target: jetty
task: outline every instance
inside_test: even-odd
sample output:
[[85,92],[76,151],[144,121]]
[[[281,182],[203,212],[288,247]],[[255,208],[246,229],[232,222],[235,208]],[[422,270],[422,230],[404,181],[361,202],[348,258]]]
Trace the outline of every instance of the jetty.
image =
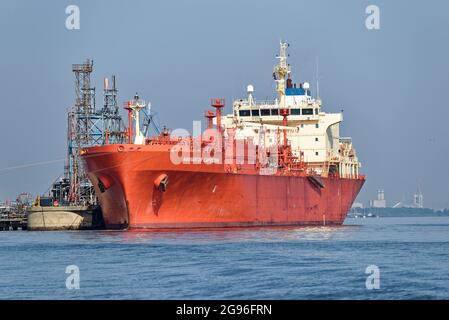
[[7,231],[14,230],[12,231],[23,230],[27,230],[27,215],[23,213],[8,212],[4,212],[0,214],[0,231]]

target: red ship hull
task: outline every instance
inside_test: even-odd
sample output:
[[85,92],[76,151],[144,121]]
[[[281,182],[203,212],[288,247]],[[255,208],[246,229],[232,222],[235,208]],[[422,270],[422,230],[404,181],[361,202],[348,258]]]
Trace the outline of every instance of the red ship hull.
[[[95,188],[103,213],[106,228],[155,229],[176,228],[286,226],[327,225],[341,225],[365,180],[363,176],[351,179],[334,177],[322,178],[323,187],[318,187],[308,176],[260,175],[250,170],[242,170],[243,173],[233,173],[226,169],[224,165],[188,164],[175,165],[170,160],[169,145],[149,145],[145,146],[127,145],[108,145],[86,149],[82,157],[89,177]],[[161,191],[156,185],[159,178],[166,175],[170,181],[165,191]]]

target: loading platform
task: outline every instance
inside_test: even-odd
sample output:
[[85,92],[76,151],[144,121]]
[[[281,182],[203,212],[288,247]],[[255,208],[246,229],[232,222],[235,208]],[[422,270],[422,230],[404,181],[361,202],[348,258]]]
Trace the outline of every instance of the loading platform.
[[26,214],[20,214],[13,213],[9,214],[2,214],[0,217],[0,231],[9,231],[26,230],[27,228],[27,218]]

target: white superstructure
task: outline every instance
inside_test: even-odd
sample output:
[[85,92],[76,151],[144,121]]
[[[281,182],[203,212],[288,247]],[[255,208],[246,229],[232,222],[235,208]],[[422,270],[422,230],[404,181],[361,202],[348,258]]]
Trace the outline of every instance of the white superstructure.
[[140,99],[139,98],[137,92],[134,98],[134,99],[129,102],[128,107],[132,110],[133,114],[133,118],[135,119],[135,135],[134,144],[138,144],[142,145],[145,144],[145,137],[142,132],[140,128],[140,111],[146,106],[146,102],[144,100]]
[[[281,41],[280,46],[279,63],[275,66],[273,75],[277,86],[277,96],[275,100],[269,101],[259,101],[254,98],[254,88],[251,84],[247,88],[248,98],[233,101],[233,113],[221,117],[221,122],[224,128],[236,128],[236,138],[245,138],[252,137],[255,144],[261,143],[260,133],[263,132],[264,136],[263,142],[265,146],[277,143],[283,143],[283,135],[278,132],[287,128],[287,141],[291,148],[294,155],[307,163],[308,168],[321,175],[337,174],[341,177],[353,178],[358,176],[360,165],[353,147],[351,138],[340,138],[340,124],[343,119],[343,113],[327,113],[321,110],[322,103],[320,99],[313,98],[310,93],[310,85],[306,82],[297,84],[292,82],[290,74],[290,66],[286,63],[287,57],[286,51],[288,44]],[[284,126],[284,119],[281,113],[283,109],[288,109],[287,126]]]

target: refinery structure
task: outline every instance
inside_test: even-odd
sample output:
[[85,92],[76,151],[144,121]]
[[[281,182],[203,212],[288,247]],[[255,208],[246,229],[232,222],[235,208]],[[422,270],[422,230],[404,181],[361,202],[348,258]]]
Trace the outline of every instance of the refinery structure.
[[[80,156],[81,150],[90,146],[122,143],[128,140],[132,129],[126,128],[120,114],[118,99],[118,90],[116,84],[116,77],[104,78],[103,97],[101,104],[96,103],[96,89],[92,84],[91,76],[94,68],[94,62],[88,59],[85,63],[72,65],[75,82],[75,104],[69,109],[67,121],[67,159],[63,176],[53,183],[51,190],[51,199],[59,205],[91,205],[96,204],[95,191],[86,175]],[[145,128],[145,133],[149,132],[150,124],[156,133],[160,133],[159,126],[155,121],[153,113],[145,111],[143,120]],[[126,104],[124,109],[128,109],[130,104]],[[138,118],[136,124],[142,122]]]
[[104,84],[104,101],[101,108],[96,108],[95,89],[91,84],[91,75],[93,71],[93,61],[88,60],[82,64],[73,64],[72,69],[75,76],[75,88],[76,96],[75,103],[68,114],[68,139],[67,143],[68,147],[67,161],[68,161],[65,172],[65,181],[69,182],[67,193],[64,196],[70,204],[78,204],[95,203],[95,195],[91,184],[86,177],[79,155],[81,149],[93,145],[102,145],[109,141],[116,143],[122,142],[124,138],[124,133],[123,126],[117,102],[117,90],[115,80],[115,76],[112,76],[112,83],[109,87],[109,81],[106,77]]
[[[118,90],[116,84],[116,77],[104,78],[103,95],[100,103],[96,103],[96,88],[92,85],[93,61],[87,59],[85,63],[72,65],[75,82],[75,102],[69,109],[67,116],[67,158],[63,173],[51,186],[48,194],[38,196],[27,208],[26,214],[19,219],[13,214],[0,223],[0,229],[8,230],[16,228],[20,225],[22,229],[37,230],[95,229],[104,227],[101,209],[98,204],[96,191],[92,183],[87,177],[85,167],[81,157],[84,149],[93,146],[124,143],[129,142],[132,138],[133,127],[132,120],[136,120],[136,128],[144,135],[150,134],[150,129],[158,135],[160,131],[156,116],[146,104],[137,106],[133,101],[141,101],[136,93],[134,99],[124,104],[124,109],[128,111],[128,128],[124,123],[120,114],[118,99]],[[133,116],[133,109],[139,106],[139,114]]]

